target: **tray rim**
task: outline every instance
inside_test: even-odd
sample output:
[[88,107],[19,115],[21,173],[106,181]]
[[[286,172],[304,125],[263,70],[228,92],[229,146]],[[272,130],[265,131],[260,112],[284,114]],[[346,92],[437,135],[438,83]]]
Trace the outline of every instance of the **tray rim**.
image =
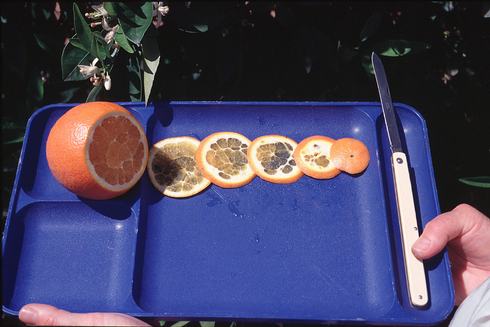
[[[158,103],[164,103],[170,106],[174,105],[181,106],[189,105],[196,106],[222,105],[237,106],[253,106],[276,107],[280,106],[303,107],[317,107],[321,106],[326,107],[377,107],[381,108],[381,103],[377,101],[212,101],[208,100],[202,101],[166,101],[150,102],[145,106],[145,102],[131,102],[127,101],[119,102],[113,102],[135,111],[142,110],[149,110]],[[17,207],[17,200],[19,195],[20,173],[22,169],[27,145],[25,137],[29,135],[31,126],[38,116],[47,111],[58,109],[67,110],[77,105],[81,104],[81,102],[76,102],[72,103],[59,103],[49,104],[39,108],[33,112],[27,121],[23,144],[19,156],[19,160],[14,181],[12,186],[7,215],[2,236],[2,259],[5,254],[5,245],[10,225],[10,221],[13,214],[13,209]],[[436,213],[440,215],[440,207],[431,152],[427,125],[426,121],[419,111],[410,105],[400,102],[394,102],[394,108],[402,108],[416,115],[420,122],[422,127],[425,150]],[[377,321],[381,323],[397,323],[408,324],[429,325],[443,321],[448,317],[454,308],[454,304],[448,308],[448,310],[435,319],[427,319],[421,322],[408,319],[406,320],[395,320],[385,317],[381,317]],[[449,257],[446,248],[443,251],[443,263],[449,283],[450,303],[454,303],[454,286],[453,285]],[[171,316],[161,315],[157,315],[151,312],[146,312],[141,309],[141,311],[126,313],[133,316],[147,318],[165,317],[168,318]],[[342,319],[336,319],[329,322],[354,323],[369,324],[370,320]],[[17,316],[19,311],[10,309],[2,302],[2,311],[10,315]],[[265,318],[243,318],[237,320],[244,321],[265,321]],[[284,321],[299,322],[326,322],[323,320],[294,320],[284,320]],[[211,318],[217,321],[229,320],[234,318],[233,317],[221,317]],[[199,315],[187,317],[181,317],[194,319],[199,318]]]

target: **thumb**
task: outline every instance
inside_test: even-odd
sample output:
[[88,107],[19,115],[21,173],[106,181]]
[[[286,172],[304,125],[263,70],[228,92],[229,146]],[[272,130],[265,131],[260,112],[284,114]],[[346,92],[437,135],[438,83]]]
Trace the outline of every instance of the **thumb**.
[[429,222],[425,227],[422,234],[412,247],[412,251],[417,258],[421,260],[430,258],[442,251],[445,246],[452,240],[462,236],[472,229],[476,222],[476,220],[472,219],[476,210],[466,205],[462,204],[451,211],[441,214]]
[[122,326],[150,326],[142,321],[127,315],[116,313],[87,313],[83,314],[75,313],[71,313],[67,311],[58,309],[52,306],[44,304],[27,304],[20,310],[19,319],[26,324],[37,326]]

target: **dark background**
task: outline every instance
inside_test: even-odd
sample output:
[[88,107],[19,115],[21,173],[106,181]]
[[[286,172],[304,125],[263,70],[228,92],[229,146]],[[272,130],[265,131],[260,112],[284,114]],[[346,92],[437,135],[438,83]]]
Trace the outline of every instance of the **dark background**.
[[[490,175],[490,18],[485,18],[490,8],[490,2],[424,1],[415,2],[253,1],[183,2],[168,2],[170,12],[158,32],[161,60],[155,79],[152,95],[153,100],[329,101],[379,101],[374,76],[370,73],[369,58],[371,51],[388,54],[382,57],[394,101],[406,103],[416,108],[427,121],[433,163],[441,210],[446,211],[465,201],[490,215],[490,189],[462,184],[458,178]],[[54,13],[55,2],[1,2],[2,112],[2,230],[4,223],[27,119],[35,110],[47,104],[65,102],[84,102],[91,87],[88,81],[62,82],[60,59],[66,38],[73,36],[72,2],[61,2],[59,15]],[[127,59],[121,52],[112,73],[112,91],[100,93],[100,99],[110,101],[129,101],[125,63]],[[208,26],[204,33],[188,33],[196,26]],[[77,2],[82,10],[91,3]]]

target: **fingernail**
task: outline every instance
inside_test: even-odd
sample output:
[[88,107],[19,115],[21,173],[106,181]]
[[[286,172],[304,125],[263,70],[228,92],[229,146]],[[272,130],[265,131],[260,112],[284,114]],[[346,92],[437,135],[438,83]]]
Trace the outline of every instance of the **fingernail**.
[[423,237],[424,238],[420,238],[414,243],[413,248],[413,250],[420,253],[420,252],[424,252],[429,249],[429,248],[431,244],[431,240],[427,238]]
[[38,314],[36,310],[31,308],[27,306],[22,308],[19,314],[19,319],[25,323],[26,324],[35,324]]

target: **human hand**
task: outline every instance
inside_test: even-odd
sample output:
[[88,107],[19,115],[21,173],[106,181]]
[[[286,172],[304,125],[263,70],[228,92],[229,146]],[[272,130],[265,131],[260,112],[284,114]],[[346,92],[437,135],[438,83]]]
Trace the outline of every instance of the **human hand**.
[[151,326],[142,321],[130,316],[118,313],[87,313],[83,314],[77,313],[73,313],[63,310],[58,309],[52,306],[44,304],[27,304],[20,310],[19,319],[27,325],[41,326]]
[[447,245],[450,259],[455,290],[456,304],[458,305],[475,289],[490,277],[490,219],[480,212],[471,206],[466,204],[460,204],[451,211],[443,213],[432,220],[426,225],[422,234],[412,247],[412,251],[417,258],[421,260],[430,258],[437,254]]

